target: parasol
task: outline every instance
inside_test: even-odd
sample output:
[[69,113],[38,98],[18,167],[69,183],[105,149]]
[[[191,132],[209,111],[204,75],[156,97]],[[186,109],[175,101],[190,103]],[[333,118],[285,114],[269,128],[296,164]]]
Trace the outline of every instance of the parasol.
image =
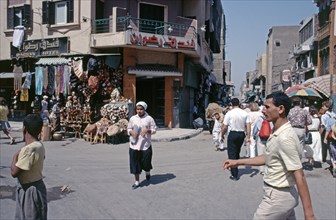
[[290,97],[298,96],[303,97],[320,98],[322,98],[319,93],[315,90],[310,88],[303,88],[305,89],[300,89],[292,92],[288,94],[286,94]]

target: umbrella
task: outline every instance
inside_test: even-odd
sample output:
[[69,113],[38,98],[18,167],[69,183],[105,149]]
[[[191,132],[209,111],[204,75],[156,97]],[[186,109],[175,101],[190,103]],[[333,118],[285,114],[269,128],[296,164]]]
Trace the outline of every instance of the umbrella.
[[306,88],[302,89],[299,90],[295,91],[294,91],[288,94],[286,94],[290,97],[298,96],[305,97],[318,98],[322,98],[319,93],[315,90],[310,88]]
[[298,90],[308,88],[300,84],[295,84],[297,85],[294,85],[290,87],[285,90],[285,94],[289,94],[293,92]]

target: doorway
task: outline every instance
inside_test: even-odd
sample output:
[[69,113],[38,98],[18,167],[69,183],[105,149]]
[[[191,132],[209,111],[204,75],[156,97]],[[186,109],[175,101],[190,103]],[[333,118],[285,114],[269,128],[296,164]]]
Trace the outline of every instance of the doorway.
[[153,117],[158,128],[159,127],[164,127],[164,108],[165,102],[164,98],[165,94],[164,87],[165,89],[165,84],[164,77],[156,78],[148,78],[142,77],[144,78],[137,78],[136,85],[136,101],[143,101],[147,103],[148,107],[146,111],[147,111],[149,115]]

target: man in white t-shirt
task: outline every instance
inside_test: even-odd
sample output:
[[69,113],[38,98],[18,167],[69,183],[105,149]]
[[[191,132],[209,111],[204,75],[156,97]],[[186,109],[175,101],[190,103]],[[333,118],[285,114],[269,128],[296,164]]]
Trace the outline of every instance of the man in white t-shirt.
[[[301,158],[303,148],[299,141],[299,139],[287,118],[291,105],[291,101],[289,97],[282,92],[278,92],[270,94],[266,97],[265,106],[263,112],[267,120],[273,123],[274,127],[271,135],[268,139],[266,145],[265,154],[253,158],[234,160],[226,160],[223,165],[224,169],[230,169],[235,168],[241,165],[256,166],[265,165],[264,184],[264,195],[263,199],[255,213],[253,219],[257,220],[262,219],[296,219],[294,209],[298,203],[298,192],[301,199],[305,219],[315,220],[308,186],[302,169]],[[297,185],[297,191],[295,187]]]
[[[228,127],[230,127],[230,131],[228,135],[227,142],[227,150],[229,159],[239,159],[240,155],[241,148],[246,136],[246,143],[250,145],[250,138],[251,124],[249,120],[248,113],[240,108],[240,101],[236,98],[231,99],[232,109],[225,115],[222,128],[222,140],[224,140],[226,132],[228,131]],[[231,174],[230,179],[236,181],[239,179],[238,172],[238,168],[231,168]]]

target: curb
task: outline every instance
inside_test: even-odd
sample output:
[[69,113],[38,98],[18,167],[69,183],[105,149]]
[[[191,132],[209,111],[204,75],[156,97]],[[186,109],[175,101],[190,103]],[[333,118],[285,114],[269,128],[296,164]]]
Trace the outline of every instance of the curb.
[[175,136],[163,138],[157,138],[157,139],[152,137],[152,142],[169,142],[183,140],[189,139],[198,135],[201,133],[202,133],[203,129],[198,129],[194,131],[189,134],[188,134],[181,136]]

